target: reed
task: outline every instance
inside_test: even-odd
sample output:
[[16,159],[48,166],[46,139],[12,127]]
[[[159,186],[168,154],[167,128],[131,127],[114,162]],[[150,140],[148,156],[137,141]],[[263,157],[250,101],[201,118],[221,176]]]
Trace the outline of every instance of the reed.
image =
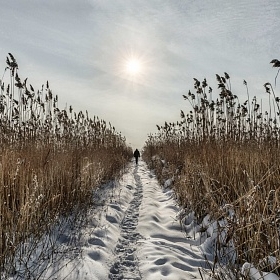
[[[215,100],[211,99],[213,91],[205,79],[201,82],[194,78],[194,92],[189,91],[183,98],[188,102],[192,109],[187,113],[181,111],[181,119],[174,123],[166,123],[161,126],[157,125],[158,133],[150,135],[145,145],[143,156],[152,169],[154,168],[161,182],[172,177],[174,182],[173,187],[180,203],[187,213],[194,212],[199,223],[209,213],[212,220],[226,220],[226,236],[223,242],[217,242],[218,251],[227,246],[228,242],[233,241],[236,249],[237,258],[227,258],[227,264],[236,275],[240,277],[240,266],[245,262],[252,262],[258,269],[266,271],[272,271],[280,276],[280,252],[279,248],[280,240],[280,193],[279,178],[280,174],[279,161],[279,118],[280,114],[279,105],[279,99],[270,83],[264,83],[264,90],[269,96],[269,106],[267,111],[263,111],[262,105],[255,96],[251,100],[247,82],[243,81],[248,98],[243,103],[231,90],[230,76],[226,73],[216,76],[220,96]],[[267,262],[268,257],[275,259],[275,263]],[[222,258],[215,258],[215,262],[222,262]]]
[[53,94],[48,82],[40,90],[35,91],[32,85],[27,85],[27,79],[21,80],[18,73],[18,63],[10,52],[6,60],[7,66],[1,82],[0,103],[0,197],[0,268],[2,272],[15,262],[14,258],[20,244],[30,238],[38,238],[49,229],[61,216],[74,215],[78,216],[90,206],[94,189],[104,182],[120,176],[126,164],[131,157],[132,150],[125,144],[125,139],[120,133],[116,132],[114,127],[97,117],[90,118],[88,112],[74,112],[72,106],[62,110],[58,108],[58,96]]

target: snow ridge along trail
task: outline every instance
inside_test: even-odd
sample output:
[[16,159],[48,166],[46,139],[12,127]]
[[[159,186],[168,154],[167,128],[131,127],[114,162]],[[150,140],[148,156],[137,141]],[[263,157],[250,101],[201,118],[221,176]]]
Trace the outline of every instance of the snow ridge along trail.
[[135,181],[135,187],[127,185],[127,187],[134,191],[133,198],[124,214],[124,217],[120,225],[121,232],[115,249],[116,259],[113,265],[110,270],[109,279],[131,279],[140,280],[141,278],[139,269],[138,262],[135,252],[137,248],[136,245],[137,241],[141,238],[140,234],[136,230],[138,222],[139,212],[139,207],[141,204],[143,196],[143,188],[140,177],[137,173],[138,166],[137,168],[136,166],[133,173]]
[[[41,279],[92,280],[119,280],[123,279],[140,280],[178,280],[201,279],[199,269],[208,267],[201,251],[200,241],[205,242],[206,236],[202,241],[191,218],[185,226],[186,231],[182,229],[177,216],[180,210],[177,204],[172,190],[161,188],[153,172],[149,170],[144,162],[140,161],[137,167],[133,161],[129,166],[127,171],[119,182],[100,187],[95,194],[96,206],[89,211],[85,224],[75,240],[79,240],[79,250],[83,253],[78,257],[74,258],[70,255],[65,255],[63,259],[53,263]],[[69,238],[73,238],[70,230]]]
[[200,242],[199,238],[195,240],[191,240],[189,235],[193,233],[194,225],[190,225],[187,239],[185,230],[183,230],[178,217],[180,209],[175,200],[173,191],[170,189],[163,189],[159,184],[154,174],[148,170],[146,165],[142,163],[139,172],[143,185],[143,199],[140,211],[138,226],[138,231],[144,239],[139,241],[140,245],[138,249],[139,265],[143,280],[155,279],[160,280],[162,279],[175,280],[201,279],[199,269],[208,267],[200,248]]

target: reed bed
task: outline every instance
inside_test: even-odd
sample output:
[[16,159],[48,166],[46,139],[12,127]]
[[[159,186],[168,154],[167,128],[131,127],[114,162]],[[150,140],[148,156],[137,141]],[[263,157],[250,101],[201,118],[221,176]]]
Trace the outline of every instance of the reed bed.
[[[244,262],[251,262],[260,270],[273,272],[280,276],[280,170],[279,162],[280,154],[279,146],[280,142],[279,121],[280,116],[279,99],[275,94],[273,86],[269,83],[265,83],[264,88],[265,93],[269,95],[269,105],[267,111],[263,111],[263,106],[255,96],[251,97],[246,80],[244,85],[248,99],[243,102],[232,92],[230,76],[226,72],[222,76],[216,75],[219,92],[218,99],[212,100],[213,91],[205,79],[201,82],[194,78],[194,92],[189,91],[183,98],[190,104],[192,109],[187,113],[181,110],[181,119],[175,123],[166,123],[161,126],[157,125],[158,133],[149,136],[144,148],[143,157],[150,167],[155,169],[159,179],[162,183],[168,178],[173,178],[173,187],[180,203],[187,213],[195,212],[198,223],[209,213],[213,221],[226,220],[226,226],[222,231],[227,233],[223,240],[219,239],[216,243],[216,255],[213,266],[226,259],[226,264],[237,278],[247,279],[244,275],[240,275],[240,268]],[[236,251],[235,257],[222,258],[221,253],[232,240]],[[280,67],[279,60],[273,60],[274,67]],[[217,279],[221,279],[216,273]]]
[[101,184],[120,176],[132,153],[131,149],[126,145],[124,137],[116,131],[114,127],[97,117],[90,118],[87,112],[76,113],[71,106],[62,110],[58,108],[58,97],[53,95],[48,82],[37,92],[32,86],[27,84],[27,78],[23,82],[18,75],[18,63],[10,52],[6,60],[7,66],[1,81],[0,104],[0,213],[0,269],[2,273],[11,264],[20,244],[31,238],[38,238],[52,226],[60,217],[70,215],[78,216],[91,205],[93,190]]

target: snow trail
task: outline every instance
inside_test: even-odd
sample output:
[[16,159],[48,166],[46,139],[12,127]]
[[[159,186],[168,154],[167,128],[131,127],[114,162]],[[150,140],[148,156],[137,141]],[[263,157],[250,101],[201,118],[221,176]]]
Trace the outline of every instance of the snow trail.
[[[208,266],[199,246],[199,240],[192,240],[186,236],[186,233],[179,221],[178,216],[180,210],[174,198],[174,194],[172,190],[168,188],[164,189],[160,186],[153,172],[147,169],[146,165],[142,163],[139,173],[143,182],[143,199],[140,211],[138,230],[144,239],[139,240],[140,245],[138,251],[140,265],[139,265],[143,279],[174,279],[178,280],[193,279],[201,279],[199,269],[206,269]],[[190,230],[195,229],[191,225]]]
[[138,167],[135,167],[134,172],[135,186],[130,186],[132,191],[135,189],[133,196],[133,198],[124,214],[124,217],[120,225],[121,232],[115,249],[116,259],[112,266],[110,270],[109,279],[115,280],[124,279],[131,279],[140,280],[141,278],[137,257],[135,253],[137,249],[136,244],[141,237],[141,236],[136,230],[138,222],[139,212],[139,208],[141,204],[143,196],[143,188],[140,176],[136,174]]
[[140,280],[172,280],[201,279],[200,272],[201,268],[207,269],[207,263],[201,251],[201,237],[191,238],[196,235],[196,229],[191,220],[189,225],[183,225],[187,231],[182,230],[178,217],[179,209],[172,190],[161,187],[152,171],[148,170],[147,166],[143,161],[139,161],[138,165],[131,163],[122,178],[117,184],[99,188],[96,194],[96,207],[89,211],[86,224],[80,232],[78,237],[81,255],[70,262],[66,261],[72,257],[66,255],[64,259],[52,264],[42,279],[91,280],[119,280],[123,279]]

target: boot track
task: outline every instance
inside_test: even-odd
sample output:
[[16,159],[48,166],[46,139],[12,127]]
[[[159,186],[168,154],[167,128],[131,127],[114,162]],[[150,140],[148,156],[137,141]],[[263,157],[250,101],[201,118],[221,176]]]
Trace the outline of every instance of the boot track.
[[140,176],[137,174],[138,166],[136,166],[133,173],[135,181],[135,186],[127,186],[134,190],[133,198],[130,203],[124,215],[124,217],[120,225],[121,233],[114,251],[115,253],[115,261],[111,267],[109,275],[109,279],[114,280],[130,279],[131,280],[138,280],[142,279],[139,268],[138,260],[136,255],[137,243],[142,237],[136,230],[138,224],[139,212],[139,208],[142,202],[143,194],[143,187]]

